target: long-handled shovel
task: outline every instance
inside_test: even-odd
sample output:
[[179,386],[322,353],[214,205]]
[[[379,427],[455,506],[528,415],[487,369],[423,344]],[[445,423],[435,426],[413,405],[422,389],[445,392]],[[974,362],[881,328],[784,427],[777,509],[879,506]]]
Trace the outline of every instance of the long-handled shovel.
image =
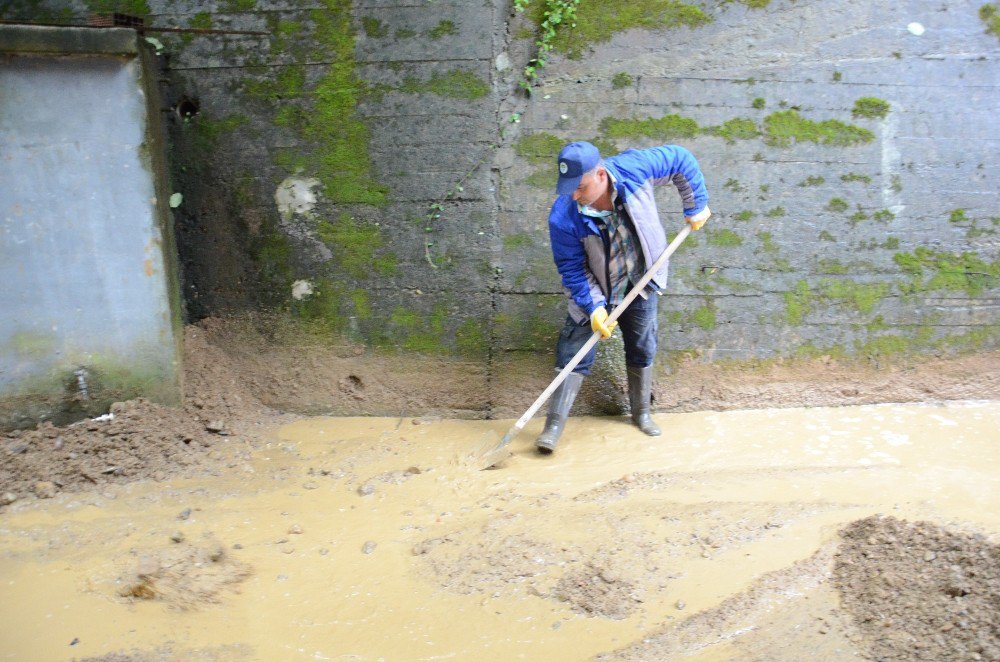
[[[511,455],[506,449],[508,445],[579,363],[596,344],[602,335],[595,331],[591,337],[503,437],[500,442],[482,454],[476,462],[480,469],[489,469]],[[615,307],[606,321],[609,325],[616,320],[639,294],[677,248],[683,242],[690,232],[690,226],[686,224],[683,228],[641,279],[629,292],[621,304]],[[487,446],[489,439],[482,446]]]

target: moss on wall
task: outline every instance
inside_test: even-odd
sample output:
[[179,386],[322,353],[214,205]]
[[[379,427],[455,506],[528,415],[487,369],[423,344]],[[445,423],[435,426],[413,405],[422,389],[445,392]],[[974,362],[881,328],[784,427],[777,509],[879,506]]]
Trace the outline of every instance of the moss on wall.
[[783,110],[768,115],[764,120],[764,139],[767,144],[778,147],[789,147],[793,142],[811,142],[828,146],[846,147],[871,142],[876,137],[868,130],[831,119],[818,122],[804,118],[795,110]]
[[470,71],[458,68],[442,73],[436,72],[431,75],[430,79],[423,81],[410,77],[405,79],[398,89],[403,92],[410,93],[431,93],[443,97],[470,100],[481,98],[488,94],[490,89],[489,85]]
[[1000,38],[1000,12],[995,5],[991,3],[987,3],[980,7],[978,13],[980,18],[986,25],[986,32],[994,35]]
[[397,258],[394,253],[382,251],[384,243],[380,229],[374,225],[359,221],[342,212],[335,222],[320,220],[317,225],[317,235],[328,246],[341,269],[354,278],[363,279],[378,275],[389,276],[395,274]]
[[898,253],[893,256],[893,260],[910,279],[909,283],[902,285],[901,290],[907,294],[936,291],[957,291],[964,292],[970,296],[979,296],[988,288],[997,288],[1000,283],[1000,260],[987,262],[974,253],[970,252],[956,254],[919,247],[912,253]]
[[855,101],[852,111],[852,115],[856,118],[883,119],[889,113],[891,106],[887,101],[876,97],[862,97]]
[[727,228],[728,229],[714,230],[709,230],[707,240],[709,245],[721,247],[732,248],[738,247],[742,245],[743,241],[742,237],[735,232]]
[[[626,3],[608,3],[601,0],[580,0],[573,25],[565,26],[559,30],[552,42],[555,49],[567,53],[570,58],[580,58],[588,46],[609,41],[615,33],[632,28],[643,28],[653,30],[660,30],[704,25],[712,21],[711,16],[698,7],[675,0],[631,0]],[[542,23],[545,2],[535,1],[530,12],[538,25]]]
[[600,124],[600,130],[603,136],[610,139],[645,137],[661,140],[672,140],[682,138],[693,138],[699,134],[700,128],[695,120],[674,114],[669,114],[659,118],[639,119],[621,119],[611,116],[604,118]]
[[783,296],[785,304],[785,317],[788,323],[796,326],[802,324],[805,317],[811,310],[812,295],[808,282],[804,280],[799,280],[796,284],[793,290],[785,292]]
[[839,300],[847,303],[860,312],[866,314],[871,313],[874,308],[890,291],[890,285],[886,283],[858,283],[850,280],[834,279],[822,279],[818,284],[818,288],[822,296],[828,299]]

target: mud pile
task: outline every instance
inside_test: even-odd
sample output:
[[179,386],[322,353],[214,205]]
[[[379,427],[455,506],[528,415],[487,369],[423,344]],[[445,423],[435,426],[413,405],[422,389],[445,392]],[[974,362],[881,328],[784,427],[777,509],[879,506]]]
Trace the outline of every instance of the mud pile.
[[145,479],[164,480],[175,475],[207,472],[222,463],[230,466],[248,456],[247,447],[257,441],[264,429],[280,421],[278,414],[260,403],[239,377],[238,371],[223,351],[207,342],[203,329],[192,325],[185,331],[185,374],[186,396],[182,407],[174,408],[158,405],[141,399],[114,404],[108,415],[59,428],[46,421],[33,430],[7,432],[0,437],[0,504],[6,505],[17,499],[33,496],[44,498],[55,496],[58,492]]
[[884,660],[1000,659],[1000,629],[996,628],[1000,599],[1000,545],[989,543],[984,536],[952,532],[927,522],[911,523],[891,517],[872,517],[854,522],[841,531],[843,542],[834,569],[834,581],[841,596],[843,607],[853,619],[873,657]]

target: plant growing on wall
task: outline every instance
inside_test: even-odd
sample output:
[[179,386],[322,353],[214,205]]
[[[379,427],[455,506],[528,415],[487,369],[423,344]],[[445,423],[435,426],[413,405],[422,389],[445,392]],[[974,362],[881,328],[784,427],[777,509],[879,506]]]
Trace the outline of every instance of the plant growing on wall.
[[[543,0],[542,22],[540,24],[540,35],[535,43],[538,48],[538,54],[526,66],[523,72],[523,77],[519,84],[522,89],[530,95],[532,83],[538,78],[538,70],[545,66],[548,55],[554,48],[554,42],[559,29],[567,24],[574,28],[576,13],[580,0]],[[519,12],[523,12],[531,0],[515,0],[515,9]]]

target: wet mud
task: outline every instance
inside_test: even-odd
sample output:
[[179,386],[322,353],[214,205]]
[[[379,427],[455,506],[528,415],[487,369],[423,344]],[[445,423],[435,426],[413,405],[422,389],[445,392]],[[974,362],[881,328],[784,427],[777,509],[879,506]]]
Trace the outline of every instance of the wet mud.
[[539,458],[530,446],[542,423],[534,420],[512,445],[514,456],[496,471],[470,469],[470,456],[484,438],[504,431],[510,421],[464,421],[432,418],[307,418],[257,432],[231,417],[230,428],[245,431],[212,440],[221,458],[198,471],[57,490],[49,499],[20,497],[0,512],[0,618],[6,624],[0,649],[8,660],[94,660],[487,659],[940,659],[958,651],[965,660],[996,656],[997,544],[1000,533],[1000,404],[969,401],[939,404],[658,414],[664,437],[648,439],[621,418],[573,417],[557,454]]

